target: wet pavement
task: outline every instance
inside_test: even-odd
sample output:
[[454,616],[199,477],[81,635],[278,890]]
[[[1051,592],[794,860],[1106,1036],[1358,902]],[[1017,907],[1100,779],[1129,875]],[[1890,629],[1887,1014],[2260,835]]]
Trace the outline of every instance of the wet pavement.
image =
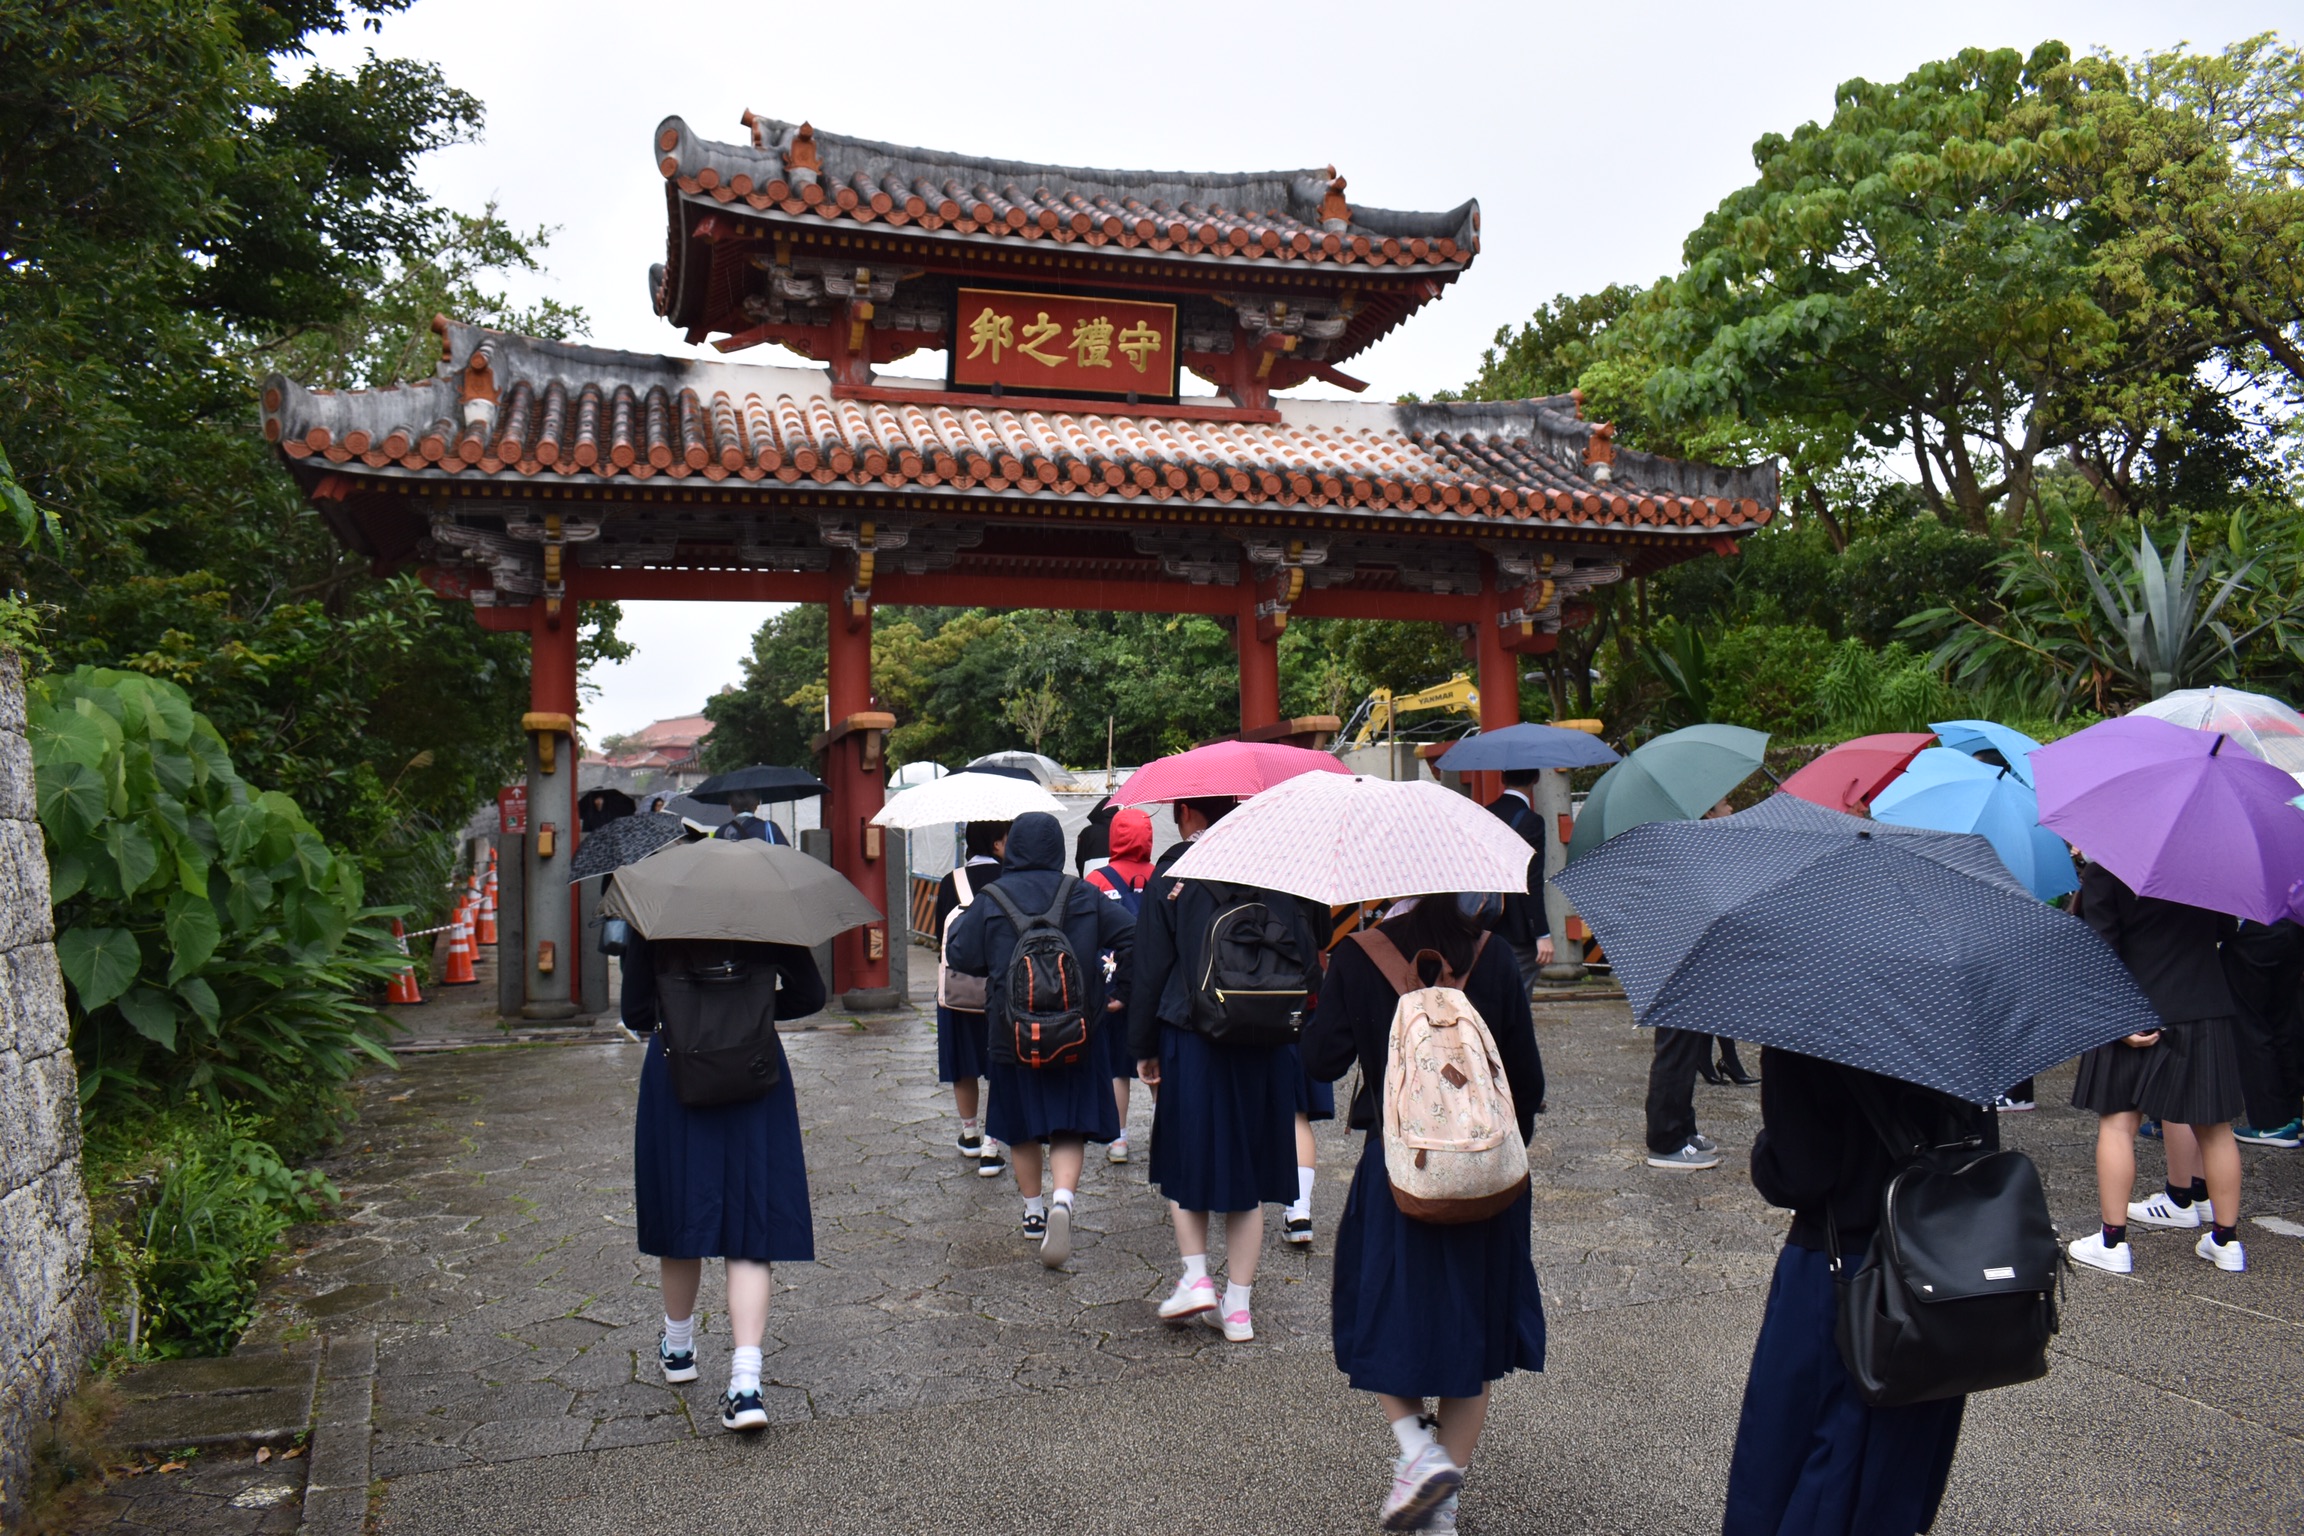
[[[359,1121],[329,1170],[347,1192],[346,1218],[311,1230],[270,1288],[250,1346],[328,1340],[337,1429],[314,1457],[344,1468],[355,1440],[368,1462],[305,1495],[306,1529],[445,1531],[689,1530],[701,1523],[837,1531],[1368,1530],[1392,1445],[1373,1406],[1348,1391],[1327,1356],[1327,1241],[1358,1139],[1323,1126],[1319,1244],[1307,1255],[1268,1242],[1255,1293],[1258,1340],[1242,1347],[1152,1317],[1175,1272],[1165,1209],[1143,1182],[1149,1102],[1133,1104],[1134,1164],[1089,1163],[1069,1269],[1047,1272],[1018,1232],[1016,1192],[955,1156],[949,1092],[936,1084],[932,1018],[908,1011],[864,1020],[821,1014],[787,1035],[809,1162],[818,1262],[778,1267],[764,1371],[772,1429],[756,1438],[724,1435],[713,1414],[728,1348],[715,1269],[707,1266],[698,1383],[665,1386],[652,1360],[660,1314],[652,1265],[634,1249],[629,1130],[641,1049],[609,1026],[571,1030],[555,1043],[427,1052],[361,1082]],[[1507,1380],[1464,1506],[1466,1532],[1716,1530],[1743,1375],[1784,1221],[1750,1190],[1743,1157],[1758,1123],[1757,1090],[1698,1086],[1699,1119],[1727,1150],[1720,1170],[1690,1174],[1645,1169],[1639,1129],[1648,1043],[1620,1002],[1578,1000],[1538,1010],[1553,1099],[1535,1140],[1535,1253],[1553,1334],[1550,1370]],[[2304,1508],[2304,1241],[2252,1223],[2250,1274],[2217,1275],[2172,1234],[2140,1233],[2135,1278],[2077,1274],[2051,1378],[1975,1401],[1941,1531],[2253,1530]],[[2009,1121],[2010,1139],[2039,1157],[2067,1233],[2092,1222],[2091,1118],[2053,1107]],[[2304,1154],[2249,1150],[2249,1209],[2304,1230]],[[281,1529],[279,1506],[204,1522],[186,1529]],[[446,1017],[427,1024],[436,1047],[460,1038]],[[145,1525],[131,1496],[111,1510],[120,1523]],[[2044,1104],[2068,1092],[2069,1073],[2043,1080]],[[367,1431],[346,1427],[364,1390]]]

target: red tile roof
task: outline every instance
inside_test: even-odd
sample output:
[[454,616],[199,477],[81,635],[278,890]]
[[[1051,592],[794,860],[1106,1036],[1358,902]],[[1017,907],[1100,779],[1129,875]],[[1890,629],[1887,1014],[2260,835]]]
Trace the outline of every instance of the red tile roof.
[[1334,167],[1242,174],[1094,170],[974,157],[851,138],[745,112],[751,143],[735,144],[702,139],[678,116],[665,118],[653,139],[660,171],[679,195],[794,218],[918,228],[981,239],[1068,244],[1242,263],[1324,263],[1453,270],[1468,266],[1479,249],[1479,207],[1472,199],[1444,212],[1420,213],[1351,206]]
[[1776,465],[1723,468],[1616,449],[1610,427],[1581,420],[1572,396],[1504,403],[1411,405],[1279,400],[1272,412],[1233,411],[1216,404],[1134,412],[888,389],[837,390],[821,371],[639,354],[523,338],[442,322],[446,355],[436,378],[372,391],[313,391],[277,375],[264,386],[262,430],[293,461],[447,484],[771,480],[796,487],[899,491],[926,486],[995,503],[1255,503],[1401,519],[1500,520],[1596,531],[1747,532],[1768,521],[1778,502]]

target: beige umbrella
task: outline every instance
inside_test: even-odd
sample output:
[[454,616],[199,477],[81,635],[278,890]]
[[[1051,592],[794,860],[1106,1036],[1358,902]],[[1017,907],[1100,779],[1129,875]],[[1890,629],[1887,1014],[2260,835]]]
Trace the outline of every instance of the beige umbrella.
[[844,930],[880,921],[883,915],[841,875],[798,849],[756,841],[703,840],[672,847],[616,870],[599,909],[604,916],[623,917],[647,939],[719,940],[813,946]]

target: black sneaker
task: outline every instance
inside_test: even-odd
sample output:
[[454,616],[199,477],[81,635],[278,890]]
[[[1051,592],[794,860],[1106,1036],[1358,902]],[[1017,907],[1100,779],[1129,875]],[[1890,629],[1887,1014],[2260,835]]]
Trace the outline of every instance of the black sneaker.
[[659,1344],[659,1363],[664,1379],[669,1383],[683,1383],[694,1381],[698,1374],[693,1350],[675,1352],[671,1350],[660,1331]]
[[1287,1216],[1284,1223],[1284,1239],[1288,1244],[1301,1247],[1308,1247],[1314,1243],[1314,1224],[1310,1216]]
[[1045,1237],[1048,1227],[1047,1217],[1044,1213],[1027,1210],[1022,1216],[1022,1235],[1030,1240],[1039,1241]]
[[753,1431],[764,1429],[769,1423],[761,1393],[756,1389],[739,1393],[732,1391],[723,1394],[720,1421],[725,1429],[736,1431]]
[[981,1158],[984,1151],[984,1138],[979,1135],[962,1135],[957,1137],[955,1144],[960,1155],[965,1158]]
[[1008,1170],[1008,1161],[1003,1150],[998,1143],[986,1138],[984,1144],[984,1150],[978,1165],[978,1176],[984,1178],[997,1178]]

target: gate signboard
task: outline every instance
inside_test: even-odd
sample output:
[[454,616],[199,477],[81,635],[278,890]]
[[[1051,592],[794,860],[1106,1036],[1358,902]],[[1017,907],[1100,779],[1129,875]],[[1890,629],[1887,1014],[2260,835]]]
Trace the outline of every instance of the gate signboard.
[[1167,401],[1176,395],[1178,361],[1177,306],[1170,303],[964,287],[958,288],[950,382],[955,389],[1001,389],[1070,396],[1089,395],[1133,396],[1140,400]]

